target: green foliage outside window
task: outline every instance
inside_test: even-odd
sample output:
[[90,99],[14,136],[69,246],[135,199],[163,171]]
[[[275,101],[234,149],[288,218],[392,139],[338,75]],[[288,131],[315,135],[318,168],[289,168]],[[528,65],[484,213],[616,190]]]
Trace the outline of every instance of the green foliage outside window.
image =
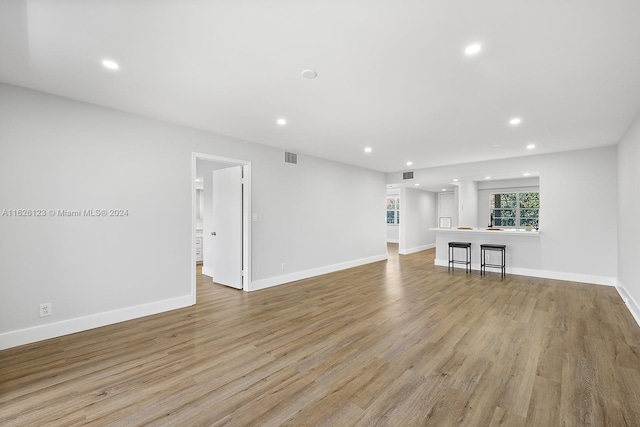
[[493,216],[495,226],[502,227],[523,227],[528,226],[537,227],[539,219],[539,209],[540,203],[539,196],[539,192],[528,192],[526,193],[503,193],[491,194],[490,198],[491,206],[491,213]]

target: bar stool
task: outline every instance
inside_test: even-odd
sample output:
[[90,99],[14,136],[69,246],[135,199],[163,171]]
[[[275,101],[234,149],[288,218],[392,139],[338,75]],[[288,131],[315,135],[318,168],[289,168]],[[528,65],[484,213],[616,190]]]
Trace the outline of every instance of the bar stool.
[[[471,243],[467,242],[449,242],[449,252],[448,267],[450,271],[454,264],[465,264],[465,272],[471,272]],[[464,261],[460,260],[456,260],[454,256],[454,248],[461,248],[465,249],[465,254],[466,256]]]
[[[501,268],[501,278],[504,278],[506,275],[506,245],[492,244],[481,244],[481,265],[480,269],[482,275],[486,273],[486,267],[495,268]],[[501,251],[501,264],[486,264],[486,251]]]

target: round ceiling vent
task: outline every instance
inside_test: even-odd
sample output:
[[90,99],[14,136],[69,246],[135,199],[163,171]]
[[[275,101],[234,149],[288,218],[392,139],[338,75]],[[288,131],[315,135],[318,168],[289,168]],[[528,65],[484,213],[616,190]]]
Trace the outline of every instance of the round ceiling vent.
[[318,75],[319,74],[315,71],[310,69],[306,69],[301,72],[302,77],[309,79],[315,79]]

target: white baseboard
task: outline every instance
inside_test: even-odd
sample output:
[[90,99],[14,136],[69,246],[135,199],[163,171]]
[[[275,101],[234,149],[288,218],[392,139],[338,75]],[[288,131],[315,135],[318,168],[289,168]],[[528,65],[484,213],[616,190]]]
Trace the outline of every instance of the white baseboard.
[[15,347],[22,345],[79,332],[138,318],[160,313],[193,305],[194,298],[191,294],[184,296],[150,303],[91,315],[23,329],[0,334],[0,350]]
[[437,247],[435,243],[431,244],[430,244],[412,248],[404,249],[399,249],[398,253],[401,255],[405,255],[414,253],[434,248]]
[[635,320],[640,327],[640,305],[627,290],[624,285],[620,282],[616,280],[616,288],[623,301],[631,313]]
[[359,266],[375,262],[387,260],[388,258],[387,254],[380,255],[364,258],[338,264],[330,265],[313,269],[270,278],[252,281],[249,287],[249,291],[254,291],[292,282],[329,273]]
[[399,239],[387,239],[387,243],[393,243],[397,244],[399,243]]
[[[616,282],[616,279],[612,277],[589,275],[576,273],[562,272],[543,270],[519,268],[507,267],[506,270],[507,274],[511,274],[534,277],[576,282],[610,286],[615,286]],[[447,267],[448,265],[448,260],[435,259],[435,265]],[[472,263],[471,268],[473,270],[480,270],[480,264]],[[454,267],[459,268],[464,268],[464,265],[458,264],[454,264]],[[500,270],[498,269],[488,269],[493,272]]]
[[206,276],[211,277],[213,276],[213,273],[212,268],[208,267],[205,267],[203,264],[202,273],[202,274]]

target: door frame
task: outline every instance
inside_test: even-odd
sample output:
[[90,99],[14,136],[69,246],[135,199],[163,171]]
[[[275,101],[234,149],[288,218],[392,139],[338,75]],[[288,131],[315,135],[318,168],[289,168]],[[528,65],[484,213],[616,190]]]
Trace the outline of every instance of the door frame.
[[250,204],[251,200],[251,162],[249,161],[225,157],[204,153],[192,152],[191,179],[191,209],[192,213],[191,236],[191,291],[193,304],[196,304],[196,276],[195,272],[196,258],[196,218],[197,214],[196,209],[196,168],[197,160],[212,161],[218,163],[225,163],[231,166],[242,166],[243,174],[243,190],[242,227],[243,233],[242,242],[243,254],[242,267],[243,271],[242,284],[242,291],[250,291],[251,275],[251,225],[250,216],[251,208]]

